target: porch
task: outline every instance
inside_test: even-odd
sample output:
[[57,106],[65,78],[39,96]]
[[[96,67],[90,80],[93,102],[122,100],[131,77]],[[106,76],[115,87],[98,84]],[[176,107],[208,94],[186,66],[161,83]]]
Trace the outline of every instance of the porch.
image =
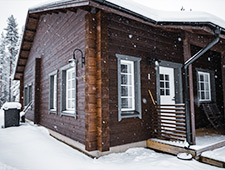
[[[188,146],[190,145],[186,141],[188,134],[186,130],[186,121],[185,106],[184,104],[166,105],[157,105],[154,103],[155,110],[152,114],[152,118],[151,120],[153,128],[152,134],[153,138],[147,140],[146,144],[148,148],[175,155],[179,153],[187,153],[191,154],[194,159],[202,161],[202,162],[221,167],[225,167],[225,162],[223,161],[210,159],[210,158],[202,156],[202,152],[203,153],[207,151],[211,151],[225,146],[225,128],[219,128],[215,129],[213,125],[203,128],[196,129],[194,133],[196,144]],[[152,99],[152,96],[150,91],[150,95]]]
[[216,166],[221,167],[225,167],[225,162],[218,159],[213,159],[209,157],[205,157],[203,153],[205,152],[214,150],[225,146],[225,135],[216,135],[212,136],[208,135],[210,136],[197,136],[196,139],[196,145],[193,145],[188,148],[185,146],[185,142],[179,141],[172,141],[159,139],[153,138],[146,141],[147,148],[153,149],[159,151],[167,153],[174,155],[176,155],[179,153],[187,153],[191,154],[193,158],[202,162]]

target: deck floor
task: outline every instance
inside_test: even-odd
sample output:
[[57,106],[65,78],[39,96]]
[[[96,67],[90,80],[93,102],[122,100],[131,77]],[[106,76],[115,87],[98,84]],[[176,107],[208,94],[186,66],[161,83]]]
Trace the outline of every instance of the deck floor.
[[175,155],[182,152],[190,153],[196,160],[199,160],[205,163],[221,167],[223,167],[225,166],[225,162],[221,161],[214,160],[203,157],[201,157],[201,154],[204,152],[214,150],[225,146],[225,135],[217,134],[213,134],[208,133],[207,135],[200,135],[196,137],[196,145],[193,145],[188,148],[185,147],[185,142],[171,141],[156,139],[151,139],[147,140],[147,147],[152,149],[156,150]]

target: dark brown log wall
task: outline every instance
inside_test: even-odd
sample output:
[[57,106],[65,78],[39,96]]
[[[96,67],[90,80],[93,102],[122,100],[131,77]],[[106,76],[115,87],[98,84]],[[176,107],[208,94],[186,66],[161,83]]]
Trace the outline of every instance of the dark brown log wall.
[[[110,146],[114,146],[124,144],[145,140],[151,137],[151,116],[153,105],[150,98],[148,92],[149,88],[152,92],[156,101],[156,85],[155,66],[154,61],[151,65],[147,65],[147,56],[153,59],[157,58],[160,59],[179,63],[183,63],[183,51],[181,35],[177,33],[172,33],[151,27],[122,17],[110,14],[108,16],[108,36],[109,40],[108,44],[109,50],[109,91],[110,137]],[[138,57],[142,58],[141,63],[141,86],[142,108],[142,119],[136,118],[124,118],[119,123],[118,118],[118,101],[117,78],[117,60],[115,54],[120,54]],[[148,80],[148,73],[152,74],[151,75],[151,80]]]
[[[78,58],[77,73],[77,120],[71,116],[60,116],[61,104],[60,106],[61,94],[61,77],[60,68],[68,64],[68,60],[72,57],[73,50],[76,48],[80,48],[84,53],[85,45],[85,16],[86,12],[82,10],[77,10],[77,12],[70,12],[54,14],[50,14],[42,15],[40,19],[38,29],[36,35],[26,68],[25,75],[24,84],[30,82],[34,82],[34,60],[37,56],[42,58],[41,64],[40,97],[40,106],[39,111],[40,115],[39,120],[40,124],[58,132],[71,138],[82,143],[85,143],[85,110],[84,106],[85,102],[85,85],[84,80],[85,70],[81,66],[81,57]],[[49,74],[58,69],[58,77],[57,82],[58,86],[57,107],[57,114],[52,113],[48,114],[49,104]],[[33,114],[29,114],[29,118],[33,119]]]

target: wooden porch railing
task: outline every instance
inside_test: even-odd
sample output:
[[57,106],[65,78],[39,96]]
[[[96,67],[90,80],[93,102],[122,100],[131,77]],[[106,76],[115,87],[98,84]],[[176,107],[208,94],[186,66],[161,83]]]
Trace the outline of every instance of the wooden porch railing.
[[152,114],[152,120],[153,132],[153,136],[160,139],[173,140],[177,140],[184,141],[186,138],[186,130],[185,111],[185,105],[183,104],[176,104],[174,105],[153,105],[155,106],[155,110]]

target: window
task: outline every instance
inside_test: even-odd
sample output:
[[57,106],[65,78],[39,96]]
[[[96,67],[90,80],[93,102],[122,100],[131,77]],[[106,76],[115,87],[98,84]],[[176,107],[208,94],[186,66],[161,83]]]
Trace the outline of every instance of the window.
[[125,60],[121,60],[121,110],[124,111],[135,110],[135,102],[134,85],[134,62],[132,61]]
[[75,67],[71,67],[70,65],[67,65],[62,68],[61,69],[61,74],[62,78],[61,79],[61,100],[61,114],[63,115],[74,116],[76,119],[76,74],[75,69],[76,71],[76,64]]
[[210,77],[210,73],[206,72],[198,71],[198,89],[199,101],[211,101],[211,90]]
[[28,84],[30,85],[26,85],[24,88],[24,106],[27,106],[32,100],[32,84]]
[[137,117],[141,118],[141,94],[140,75],[140,63],[141,59],[136,57],[128,56],[124,55],[116,54],[118,67],[118,120],[120,121],[124,118]]
[[31,83],[28,87],[28,105],[32,100],[32,86]]
[[68,69],[66,72],[66,110],[72,110],[72,112],[75,108],[75,72],[74,68],[70,68],[72,69]]
[[28,89],[26,85],[24,88],[24,106],[27,106],[28,104]]
[[52,113],[56,113],[57,111],[57,70],[53,72],[49,75],[50,79],[50,84],[49,88],[50,86],[49,92],[50,90],[49,97],[49,113],[54,112]]
[[170,94],[170,89],[169,82],[170,84],[169,75],[167,74],[160,74],[160,95],[163,96],[169,96]]

